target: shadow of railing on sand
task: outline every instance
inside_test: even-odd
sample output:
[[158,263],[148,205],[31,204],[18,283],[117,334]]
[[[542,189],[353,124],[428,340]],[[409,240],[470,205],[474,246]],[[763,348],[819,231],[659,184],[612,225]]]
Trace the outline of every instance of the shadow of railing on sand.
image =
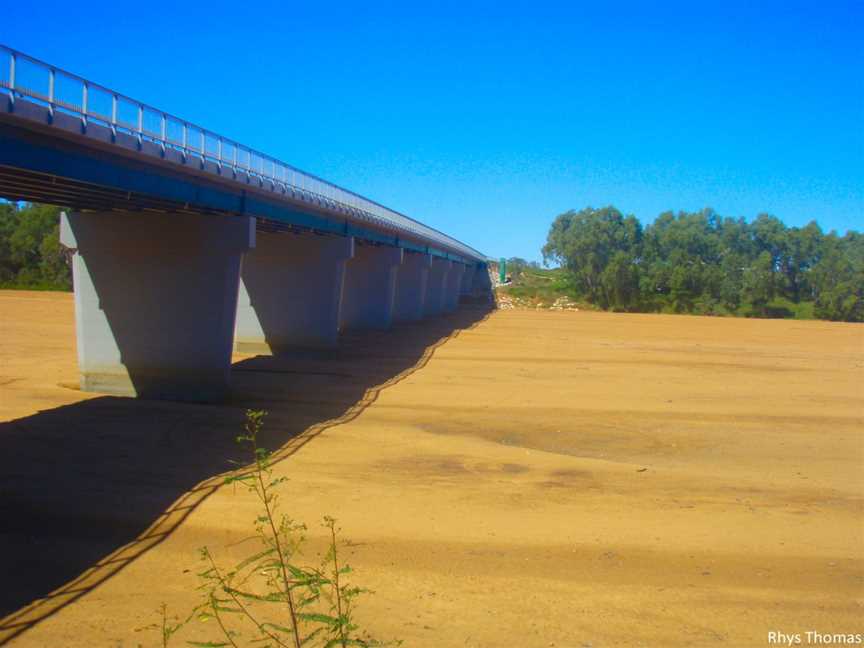
[[230,403],[209,406],[111,397],[101,397],[45,411],[0,425],[0,547],[4,584],[0,592],[0,646],[115,575],[136,558],[163,541],[205,499],[220,486],[233,461],[242,460],[234,439],[242,428],[246,409],[266,409],[269,413],[261,444],[276,449],[276,461],[286,458],[327,428],[349,421],[375,401],[379,393],[425,365],[439,346],[489,316],[488,307],[464,306],[454,314],[380,332],[344,335],[338,350],[298,353],[276,357],[259,356],[235,363],[233,370],[234,391]]

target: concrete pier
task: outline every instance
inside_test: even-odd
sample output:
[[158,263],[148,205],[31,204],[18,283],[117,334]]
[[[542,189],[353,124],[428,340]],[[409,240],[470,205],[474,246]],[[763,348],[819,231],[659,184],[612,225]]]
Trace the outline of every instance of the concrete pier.
[[475,275],[477,271],[477,266],[474,264],[465,266],[462,276],[460,294],[469,295],[473,294],[473,286]]
[[341,330],[366,329],[385,329],[391,326],[393,318],[398,272],[402,263],[404,251],[400,248],[374,245],[357,245],[354,256],[346,267],[341,314]]
[[472,291],[472,295],[479,297],[485,297],[492,300],[492,282],[489,274],[489,270],[488,266],[482,266],[477,268],[473,278]]
[[216,401],[227,396],[242,254],[255,245],[255,219],[250,217],[137,212],[73,213],[61,217],[61,244],[75,250],[73,261],[74,294],[80,383],[82,390],[152,398],[193,401]]
[[443,307],[445,312],[454,312],[458,306],[461,290],[462,278],[465,268],[465,264],[454,262],[447,276],[444,298],[444,305]]
[[434,316],[442,313],[444,309],[447,280],[452,264],[449,260],[435,258],[432,263],[427,284],[427,289],[424,308],[424,316]]
[[261,354],[277,354],[292,348],[326,348],[337,344],[346,263],[354,255],[354,238],[316,235],[312,233],[258,233],[257,245],[243,257],[235,340],[235,348],[241,352]]
[[413,253],[406,252],[401,266],[398,273],[394,313],[394,321],[398,322],[417,321],[423,318],[429,274],[432,264],[432,256],[424,253]]

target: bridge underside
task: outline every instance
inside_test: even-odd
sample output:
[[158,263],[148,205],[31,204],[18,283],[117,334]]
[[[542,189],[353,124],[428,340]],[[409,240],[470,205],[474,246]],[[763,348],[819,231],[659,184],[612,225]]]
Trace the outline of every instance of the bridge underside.
[[302,198],[290,199],[267,185],[245,177],[245,185],[232,178],[208,177],[205,169],[196,169],[166,161],[160,156],[146,162],[119,153],[129,150],[110,144],[103,149],[57,138],[38,130],[23,129],[5,122],[0,111],[0,195],[8,199],[54,204],[78,210],[121,211],[175,212],[208,215],[233,215],[252,216],[273,228],[311,230],[355,237],[410,249],[421,249],[435,255],[447,254],[368,225],[361,225],[326,211],[323,205]]

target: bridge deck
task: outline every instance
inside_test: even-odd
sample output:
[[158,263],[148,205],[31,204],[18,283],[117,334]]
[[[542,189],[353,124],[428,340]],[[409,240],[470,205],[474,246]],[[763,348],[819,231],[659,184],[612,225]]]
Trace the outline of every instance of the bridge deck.
[[264,227],[297,227],[339,233],[469,263],[485,262],[486,255],[405,215],[212,132],[4,46],[0,45],[0,195],[8,198],[51,203],[83,209],[186,211],[198,213],[237,213],[262,219]]

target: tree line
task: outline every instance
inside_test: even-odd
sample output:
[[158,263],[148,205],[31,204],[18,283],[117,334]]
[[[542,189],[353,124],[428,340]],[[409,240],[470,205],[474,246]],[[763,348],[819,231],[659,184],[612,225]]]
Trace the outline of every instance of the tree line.
[[710,208],[695,213],[666,211],[645,227],[635,218],[611,206],[600,209],[589,208],[560,214],[551,225],[542,254],[545,261],[562,265],[575,296],[605,309],[635,312],[663,312],[760,317],[795,317],[864,322],[864,235],[852,230],[842,236],[833,231],[825,234],[814,220],[803,227],[789,227],[772,215],[760,214],[751,223],[742,218],[721,217]]
[[0,287],[52,290],[70,290],[72,286],[71,272],[67,254],[59,243],[59,216],[61,208],[47,205],[23,203],[0,203]]
[[[763,213],[751,222],[720,216],[709,208],[695,213],[665,211],[644,228],[637,219],[610,206],[599,209],[587,208],[558,215],[552,224],[542,251],[544,260],[562,265],[572,295],[609,310],[637,312],[664,312],[761,317],[795,317],[864,322],[864,235],[852,230],[842,236],[834,232],[824,233],[815,220],[803,227],[787,227],[776,217]],[[0,203],[0,287],[70,290],[72,283],[68,254],[59,244],[59,207],[37,204]],[[507,270],[515,276],[533,265],[521,259],[510,259]]]

